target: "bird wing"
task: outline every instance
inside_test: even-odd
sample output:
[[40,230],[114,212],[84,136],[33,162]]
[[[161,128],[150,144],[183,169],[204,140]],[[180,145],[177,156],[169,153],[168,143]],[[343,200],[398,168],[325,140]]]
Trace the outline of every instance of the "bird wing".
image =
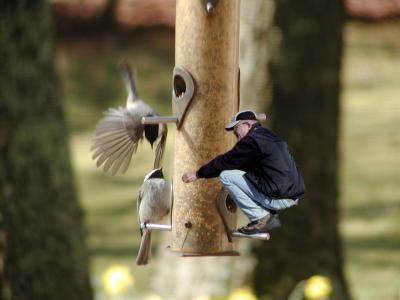
[[161,166],[163,157],[166,144],[166,141],[168,132],[167,125],[162,123],[160,124],[159,125],[159,133],[158,137],[156,141],[155,156],[154,165],[154,169],[162,167]]
[[140,207],[143,195],[142,187],[140,187],[137,193],[137,214],[139,226],[140,232],[142,237],[143,233],[141,228],[140,211]]
[[136,114],[123,107],[112,108],[105,112],[105,116],[99,121],[96,127],[95,135],[92,141],[91,150],[94,152],[92,157],[95,161],[97,158],[96,166],[99,167],[102,165],[105,172],[109,172],[114,176],[120,169],[123,174],[129,165],[132,155],[136,152],[139,142],[143,136],[143,126],[141,123],[141,115]]
[[124,60],[119,64],[119,68],[125,85],[128,95],[127,105],[132,102],[138,99],[134,77],[133,78],[130,66],[126,60]]

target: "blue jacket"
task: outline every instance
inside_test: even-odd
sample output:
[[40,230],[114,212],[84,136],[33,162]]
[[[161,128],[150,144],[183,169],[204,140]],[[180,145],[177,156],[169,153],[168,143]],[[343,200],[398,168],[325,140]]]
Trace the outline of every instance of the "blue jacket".
[[250,130],[247,135],[237,142],[233,148],[225,153],[218,156],[198,169],[197,174],[198,178],[208,178],[217,177],[222,171],[227,170],[239,169],[246,172],[245,176],[250,181],[263,193],[272,198],[283,199],[283,198],[296,199],[305,192],[305,186],[302,178],[298,171],[293,158],[289,152],[286,143],[271,131],[262,127],[256,123]]

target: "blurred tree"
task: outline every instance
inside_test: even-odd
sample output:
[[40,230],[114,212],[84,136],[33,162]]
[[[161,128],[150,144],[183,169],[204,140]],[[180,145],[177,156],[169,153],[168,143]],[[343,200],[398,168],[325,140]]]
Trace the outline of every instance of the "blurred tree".
[[0,77],[0,161],[1,253],[0,285],[3,299],[47,299],[51,300],[92,299],[92,293],[89,281],[87,256],[84,247],[84,235],[82,225],[82,213],[77,201],[67,144],[67,134],[54,64],[54,52],[51,33],[51,25],[47,1],[9,0],[0,2],[0,66],[2,71]]
[[249,108],[262,112],[266,110],[271,101],[271,85],[270,78],[266,66],[270,57],[269,41],[268,40],[272,26],[274,11],[274,4],[273,0],[254,0],[250,1],[241,1],[241,7],[240,30],[240,75],[241,87],[240,91],[241,101],[240,105],[242,109]]
[[[253,250],[258,260],[253,276],[255,289],[258,294],[275,300],[286,299],[291,290],[297,283],[313,274],[324,274],[333,280],[334,299],[350,299],[343,273],[342,264],[341,242],[338,230],[338,150],[340,75],[342,50],[342,35],[344,20],[344,1],[314,0],[299,1],[291,0],[275,0],[274,26],[270,32],[269,38],[271,53],[269,68],[272,85],[272,104],[268,114],[271,119],[272,128],[287,141],[294,154],[307,186],[307,193],[300,202],[299,207],[283,212],[283,226],[279,231],[273,232],[271,242],[258,244]],[[264,100],[264,94],[258,97]]]

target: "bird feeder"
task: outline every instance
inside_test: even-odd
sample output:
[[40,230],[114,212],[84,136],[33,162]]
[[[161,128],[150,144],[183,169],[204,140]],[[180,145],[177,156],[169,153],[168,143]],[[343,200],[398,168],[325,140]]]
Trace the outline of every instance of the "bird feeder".
[[[223,221],[216,207],[216,199],[221,187],[218,179],[204,180],[198,180],[189,184],[182,182],[181,177],[185,172],[196,170],[215,156],[224,152],[232,146],[233,142],[232,136],[223,130],[225,123],[234,115],[238,108],[239,33],[240,5],[240,0],[210,1],[192,1],[178,0],[176,4],[175,51],[175,67],[187,70],[193,78],[196,88],[196,92],[186,110],[179,129],[176,133],[175,140],[174,167],[173,175],[174,189],[174,209],[172,213],[172,237],[171,250],[183,255],[203,256],[208,255],[235,255],[233,243],[228,240]],[[174,87],[174,94],[180,91],[179,82],[186,82],[180,86],[187,86],[187,80],[176,73],[173,83]]]
[[234,145],[234,136],[224,130],[224,126],[239,109],[239,34],[240,0],[176,0],[175,64],[172,83],[173,87],[172,98],[173,117],[145,117],[143,123],[175,122],[177,126],[175,138],[173,173],[173,195],[172,226],[168,227],[151,224],[143,225],[150,228],[172,231],[170,251],[185,256],[204,256],[237,255],[232,238],[236,236],[269,239],[269,234],[262,234],[249,236],[233,231],[236,227],[237,208],[226,191],[222,189],[218,178],[197,180],[191,183],[184,183],[181,178],[184,173],[195,170],[216,156],[229,150]]

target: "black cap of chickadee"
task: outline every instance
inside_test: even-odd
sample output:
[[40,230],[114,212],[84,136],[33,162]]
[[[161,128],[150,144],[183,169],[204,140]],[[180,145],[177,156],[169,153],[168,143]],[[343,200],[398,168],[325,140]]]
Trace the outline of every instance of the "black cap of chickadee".
[[[159,135],[159,124],[148,124],[144,125],[144,133],[145,137],[148,141],[150,144],[152,148],[155,141],[156,141]],[[149,114],[145,117],[154,116],[154,114],[153,114]]]
[[147,181],[149,179],[158,178],[162,178],[160,179],[164,178],[164,177],[163,173],[162,168],[159,168],[155,169],[150,172],[145,176],[144,181]]

